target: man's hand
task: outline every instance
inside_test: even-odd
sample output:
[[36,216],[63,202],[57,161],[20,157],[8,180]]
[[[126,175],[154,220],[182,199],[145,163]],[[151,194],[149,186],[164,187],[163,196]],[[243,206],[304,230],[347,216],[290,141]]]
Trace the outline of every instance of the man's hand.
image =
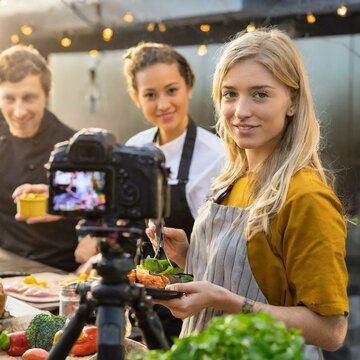
[[75,258],[77,262],[81,264],[84,263],[99,252],[98,249],[96,240],[89,235],[87,235],[79,241],[79,243],[75,251]]
[[[13,200],[14,198],[14,203],[17,203],[19,199],[23,196],[28,193],[43,194],[48,194],[48,186],[44,184],[23,184],[16,188],[12,195]],[[47,222],[51,222],[59,220],[63,218],[60,216],[47,214],[43,216],[29,217],[24,217],[17,213],[14,218],[18,221],[24,221],[29,224],[42,223]]]

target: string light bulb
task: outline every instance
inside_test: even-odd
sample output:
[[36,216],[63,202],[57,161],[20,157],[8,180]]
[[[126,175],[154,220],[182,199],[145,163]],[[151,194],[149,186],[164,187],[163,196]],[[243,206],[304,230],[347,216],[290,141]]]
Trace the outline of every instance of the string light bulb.
[[256,30],[256,27],[254,23],[252,22],[250,22],[247,26],[246,31],[248,32],[252,32]]
[[208,24],[204,24],[200,25],[200,30],[203,32],[209,32],[211,30],[211,26]]
[[346,16],[348,8],[347,10],[347,7],[345,5],[341,5],[343,6],[338,7],[336,13],[337,11],[337,15],[342,17]]
[[113,30],[110,28],[105,28],[104,30],[103,28],[102,34],[103,40],[107,42],[111,41],[111,40],[113,36]]
[[165,24],[163,23],[159,23],[158,26],[159,31],[162,32],[166,32],[167,30],[167,28]]
[[207,54],[208,50],[208,48],[206,44],[201,44],[198,49],[198,55],[201,56],[205,56]]
[[149,32],[153,32],[155,29],[156,25],[153,23],[149,23],[147,26],[147,31]]
[[134,17],[132,13],[130,12],[126,13],[123,17],[123,20],[128,23],[132,23],[134,21]]
[[13,36],[12,34],[10,38],[11,42],[11,43],[16,44],[17,44],[20,42],[20,38],[19,35],[15,34],[13,34]]
[[89,55],[92,57],[97,57],[99,53],[97,49],[93,49],[89,51]]
[[67,36],[63,36],[60,41],[61,46],[62,46],[66,48],[70,47],[72,43],[72,40]]
[[308,12],[306,16],[306,19],[309,24],[312,24],[316,22],[316,18],[312,12]]
[[26,36],[28,36],[32,34],[33,30],[31,26],[27,25],[22,25],[20,28],[21,33],[25,35]]

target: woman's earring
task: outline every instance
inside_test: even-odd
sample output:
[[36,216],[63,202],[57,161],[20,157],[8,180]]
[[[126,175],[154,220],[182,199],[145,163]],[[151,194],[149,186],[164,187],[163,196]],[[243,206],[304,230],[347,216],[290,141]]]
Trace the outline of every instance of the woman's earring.
[[288,108],[287,115],[288,116],[290,117],[293,116],[295,112],[294,108],[290,108],[289,110]]

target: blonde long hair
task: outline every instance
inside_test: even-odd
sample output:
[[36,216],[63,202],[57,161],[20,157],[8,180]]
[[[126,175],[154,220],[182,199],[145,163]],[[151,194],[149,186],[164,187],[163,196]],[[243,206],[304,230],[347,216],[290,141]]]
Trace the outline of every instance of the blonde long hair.
[[319,125],[316,116],[307,75],[299,52],[290,38],[283,32],[275,28],[264,28],[248,33],[244,32],[240,33],[232,40],[224,46],[223,52],[215,71],[213,83],[213,98],[218,116],[216,127],[219,134],[226,146],[228,157],[228,161],[221,176],[216,179],[212,188],[214,193],[234,183],[248,171],[248,165],[245,150],[238,147],[231,136],[231,131],[227,122],[221,115],[221,89],[224,78],[233,65],[245,60],[252,59],[265,67],[275,78],[288,87],[296,107],[295,114],[287,119],[287,125],[282,138],[274,151],[256,171],[256,181],[251,188],[249,196],[254,200],[249,210],[245,234],[248,238],[258,232],[269,234],[271,221],[279,212],[285,201],[291,178],[297,171],[305,167],[316,169],[324,182],[329,185],[329,180],[321,164],[318,154],[320,135]]

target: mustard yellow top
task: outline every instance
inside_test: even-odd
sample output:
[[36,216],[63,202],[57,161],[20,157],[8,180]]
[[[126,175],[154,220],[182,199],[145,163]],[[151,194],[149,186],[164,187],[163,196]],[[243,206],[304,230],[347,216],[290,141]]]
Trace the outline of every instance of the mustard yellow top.
[[[249,262],[258,285],[270,304],[282,306],[303,305],[322,316],[341,315],[347,314],[349,310],[347,295],[347,284],[348,280],[345,259],[345,250],[346,228],[341,203],[331,189],[323,183],[315,170],[307,169],[302,169],[292,177],[285,203],[279,213],[271,223],[271,233],[268,237],[263,233],[254,234],[248,241],[248,252]],[[249,177],[243,177],[236,182],[231,190],[222,201],[222,205],[246,208],[251,204],[247,191]]]

